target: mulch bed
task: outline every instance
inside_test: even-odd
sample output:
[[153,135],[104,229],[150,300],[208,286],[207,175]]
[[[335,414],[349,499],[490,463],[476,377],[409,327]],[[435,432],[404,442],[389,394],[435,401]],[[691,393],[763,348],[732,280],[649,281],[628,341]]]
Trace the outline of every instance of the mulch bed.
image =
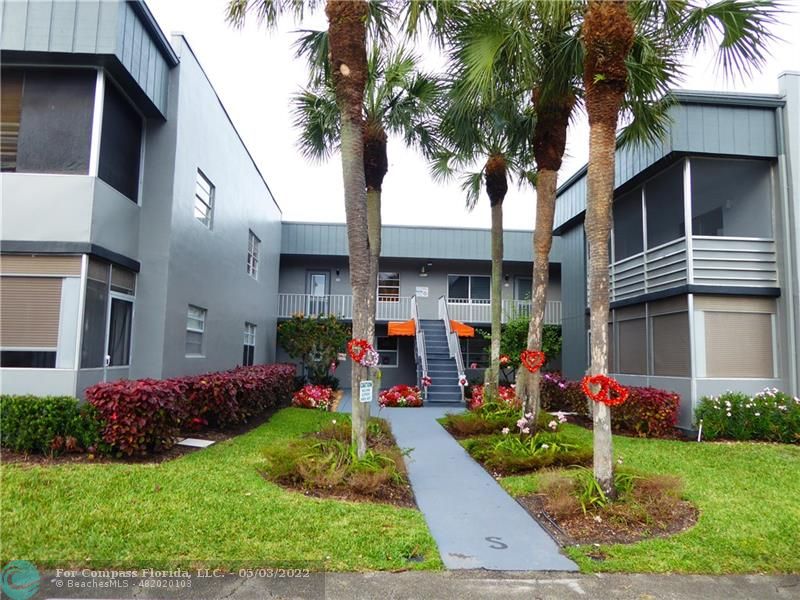
[[[567,546],[582,544],[628,544],[651,538],[666,537],[679,533],[690,528],[696,524],[699,514],[698,510],[689,502],[682,500],[676,503],[663,528],[653,528],[642,525],[635,526],[613,518],[604,517],[602,511],[595,513],[579,514],[556,520],[544,510],[545,496],[540,493],[517,498],[518,502],[541,524],[560,545]],[[599,554],[592,558],[603,559]]]
[[[176,445],[162,452],[145,456],[117,457],[96,454],[92,457],[88,454],[83,452],[75,453],[66,453],[54,456],[35,454],[29,454],[3,449],[0,453],[0,462],[7,464],[18,464],[24,466],[47,466],[65,464],[157,464],[169,461],[203,449]],[[191,438],[210,440],[218,443],[241,435],[267,422],[281,407],[273,407],[262,413],[253,417],[248,421],[225,429],[209,428],[199,431],[183,431],[179,434],[178,439]]]

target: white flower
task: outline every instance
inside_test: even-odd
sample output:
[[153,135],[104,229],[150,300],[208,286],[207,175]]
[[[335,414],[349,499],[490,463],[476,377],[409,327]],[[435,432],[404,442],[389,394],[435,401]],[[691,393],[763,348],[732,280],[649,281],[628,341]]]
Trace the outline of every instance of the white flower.
[[757,417],[760,416],[760,412],[755,412],[754,415],[755,416]]
[[524,418],[528,420],[532,419],[533,415],[532,413],[526,413],[524,416]]
[[508,427],[504,427],[501,431],[503,435],[507,435],[510,433],[510,429]]
[[555,430],[558,428],[558,424],[555,420],[551,420],[548,424],[548,427],[553,430]]
[[730,417],[731,417],[731,412],[727,412],[727,416]]
[[527,420],[523,418],[520,418],[517,422],[516,424],[518,428],[522,429],[523,428],[527,425]]
[[527,434],[531,433],[530,432],[530,428],[529,427],[525,427],[522,429],[522,433]]
[[338,422],[334,419],[330,422],[332,422],[332,424],[336,424]]
[[543,449],[548,449],[549,447],[549,445],[547,444],[542,444],[541,447]]

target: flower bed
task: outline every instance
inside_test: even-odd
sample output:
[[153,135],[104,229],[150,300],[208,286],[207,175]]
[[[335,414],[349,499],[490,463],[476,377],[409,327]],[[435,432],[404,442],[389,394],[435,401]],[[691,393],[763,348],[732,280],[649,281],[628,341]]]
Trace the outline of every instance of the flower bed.
[[292,406],[303,408],[316,409],[328,411],[332,409],[333,399],[333,390],[329,387],[311,384],[307,384],[295,393],[292,398]]
[[[521,408],[521,403],[515,395],[514,386],[501,386],[498,389],[498,397],[497,401],[510,407],[517,408]],[[480,408],[484,403],[484,386],[480,384],[471,386],[471,397],[468,401],[468,406],[469,410],[474,411]]]
[[382,391],[379,395],[379,405],[382,407],[421,407],[423,404],[422,394],[418,387],[405,385],[396,385],[389,389]]
[[135,380],[123,380],[98,384],[87,389],[85,393],[87,401],[97,409],[99,419],[104,423],[103,439],[116,453],[127,456],[142,455],[167,449],[173,445],[181,428],[199,429],[210,423],[225,426],[246,421],[252,416],[288,400],[293,384],[295,369],[294,365],[261,365],[233,369],[229,371],[162,380],[149,379]]
[[696,420],[703,423],[703,436],[709,439],[759,440],[789,443],[800,443],[800,398],[790,396],[774,388],[767,388],[752,397],[742,393],[728,392],[718,397],[703,397],[696,411]]

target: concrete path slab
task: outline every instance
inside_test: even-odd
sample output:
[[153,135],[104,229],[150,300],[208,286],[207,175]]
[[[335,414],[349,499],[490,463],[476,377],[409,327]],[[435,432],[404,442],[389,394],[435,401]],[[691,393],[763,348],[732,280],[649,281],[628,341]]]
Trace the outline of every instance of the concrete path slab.
[[[461,446],[436,420],[449,412],[457,411],[459,407],[426,406],[422,408],[408,408],[372,409],[372,414],[388,419],[400,447],[413,449],[406,461],[410,480],[420,509],[438,546],[443,562],[448,569],[480,569],[510,571],[576,571],[578,565],[560,553],[558,545],[534,519],[479,465],[471,458]],[[350,406],[345,398],[338,409],[349,412]]]

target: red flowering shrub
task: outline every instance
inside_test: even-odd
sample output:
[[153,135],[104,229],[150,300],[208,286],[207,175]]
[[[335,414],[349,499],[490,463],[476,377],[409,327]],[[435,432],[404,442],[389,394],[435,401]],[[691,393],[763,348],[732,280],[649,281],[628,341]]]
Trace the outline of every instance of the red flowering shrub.
[[419,407],[423,405],[422,394],[418,387],[405,385],[396,385],[389,389],[382,391],[379,395],[379,405],[382,407]]
[[324,410],[331,410],[333,401],[333,391],[330,387],[308,384],[296,392],[292,398],[292,406],[303,408],[308,408]]
[[676,393],[649,387],[629,387],[630,394],[626,402],[611,409],[612,429],[624,432],[637,434],[644,437],[663,437],[672,435],[677,422],[680,397]]
[[549,412],[554,412],[558,411],[576,413],[583,416],[589,416],[589,410],[588,401],[582,389],[581,383],[566,380],[558,373],[544,373],[540,380],[540,397],[542,409]]
[[[515,393],[513,386],[504,386],[500,385],[498,389],[499,399],[500,402],[514,408],[521,408],[521,404]],[[476,410],[484,404],[483,390],[484,386],[480,384],[471,386],[471,397],[468,402],[468,409],[472,411]]]
[[[658,437],[669,436],[673,431],[677,421],[680,398],[675,393],[648,387],[628,387],[629,395],[625,403],[611,408],[612,427],[614,431],[634,434],[649,437]],[[545,373],[541,379],[541,402],[543,410],[551,412],[556,411],[571,412],[586,417],[590,416],[588,401],[580,382],[569,381],[555,373]]]
[[296,368],[292,365],[259,365],[203,375],[162,380],[147,379],[118,381],[98,384],[85,391],[87,401],[96,408],[105,425],[103,438],[115,451],[125,455],[144,454],[161,451],[172,446],[181,428],[199,429],[210,423],[223,426],[245,421],[251,416],[269,407],[277,405],[289,398]]
[[136,454],[144,455],[150,452],[158,452],[173,446],[181,424],[188,416],[183,412],[180,401],[185,390],[185,385],[177,380],[140,379],[142,380],[123,380],[98,384],[87,389],[85,393],[87,401],[97,409],[100,417],[105,423],[103,438],[115,451],[128,456]]

